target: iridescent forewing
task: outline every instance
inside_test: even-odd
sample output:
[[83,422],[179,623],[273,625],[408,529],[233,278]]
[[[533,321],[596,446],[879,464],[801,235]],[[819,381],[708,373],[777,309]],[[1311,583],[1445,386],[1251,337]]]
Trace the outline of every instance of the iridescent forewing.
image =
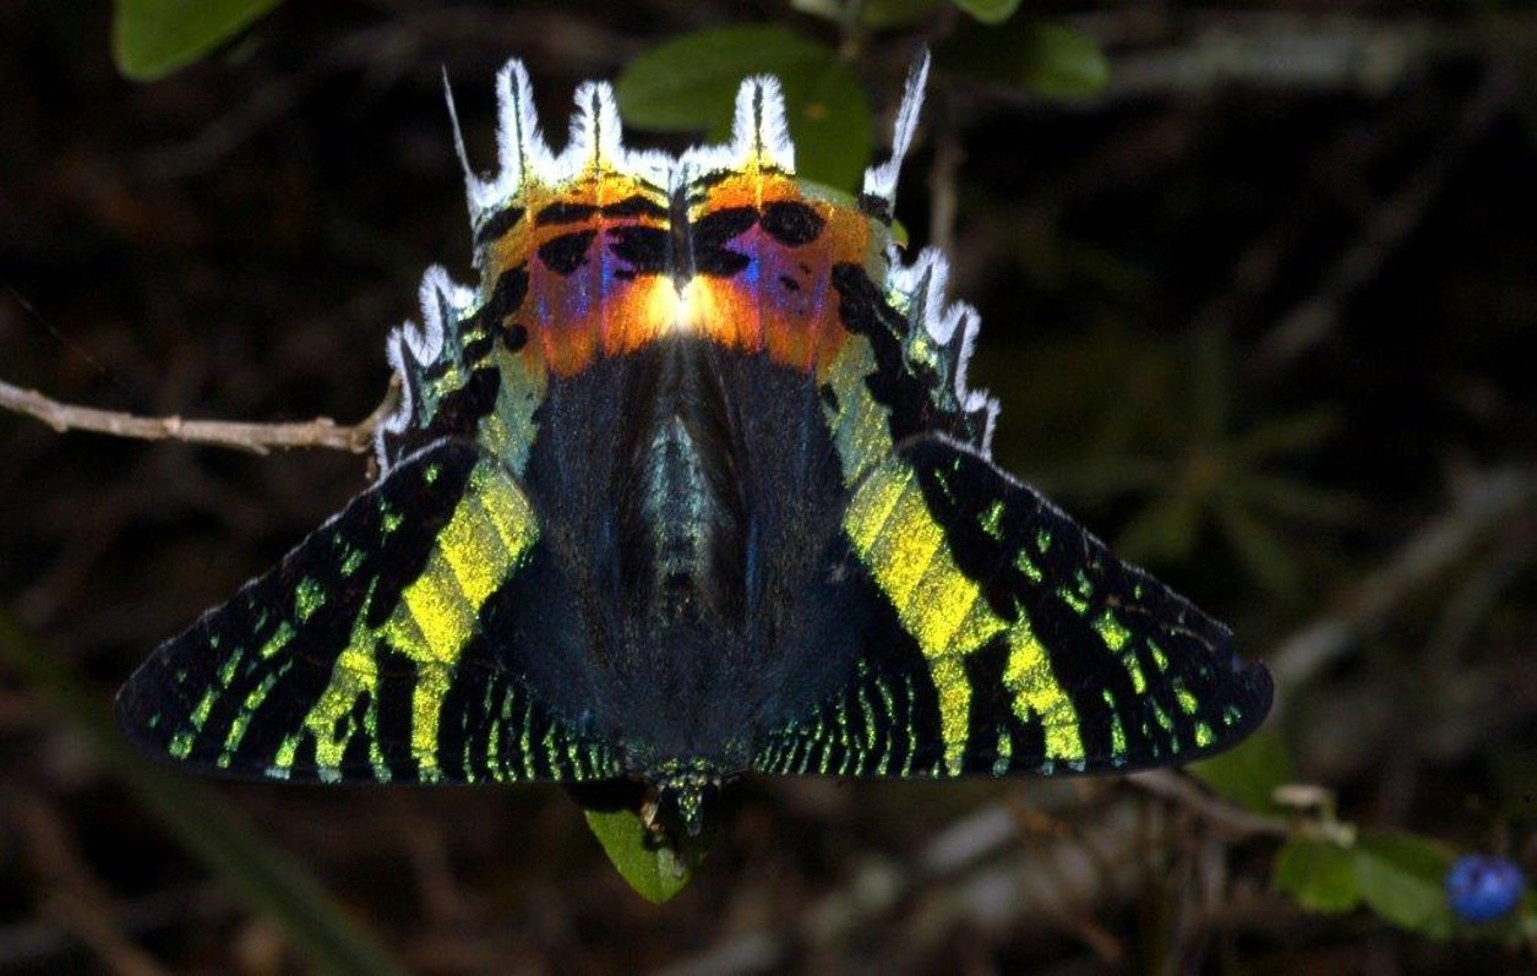
[[1263,667],[1242,665],[1233,654],[1229,630],[1140,570],[1123,562],[1031,488],[1015,481],[965,445],[933,436],[911,443],[866,474],[845,513],[844,530],[885,616],[869,637],[854,684],[817,714],[789,724],[772,735],[755,764],[762,772],[908,776],[1112,771],[1183,762],[1229,747],[1254,729],[1270,709],[1271,683]]
[[671,268],[673,250],[668,211],[671,157],[624,150],[612,94],[606,84],[589,83],[579,88],[567,149],[554,156],[540,135],[528,76],[522,65],[513,61],[498,75],[500,170],[486,181],[465,170],[479,284],[474,288],[455,286],[442,268],[429,269],[422,286],[423,327],[404,326],[389,337],[388,357],[404,384],[402,408],[382,424],[378,447],[384,465],[442,436],[473,439],[521,477],[539,427],[536,415],[552,379],[578,374],[601,357],[622,355],[656,339],[667,327],[674,307]]
[[116,702],[120,724],[143,749],[193,766],[233,776],[325,781],[446,782],[601,779],[615,776],[617,764],[608,749],[556,721],[515,675],[498,665],[496,642],[522,609],[508,599],[540,530],[523,490],[500,462],[463,442],[440,442],[397,464],[382,481],[301,542],[276,568],[242,588],[228,603],[207,613],[187,632],[161,646],[127,684]]
[[[1106,546],[1031,489],[995,467],[987,452],[997,403],[966,385],[966,364],[979,324],[973,309],[945,302],[946,261],[931,249],[905,265],[887,237],[868,260],[845,256],[828,270],[846,340],[817,364],[817,379],[848,492],[843,534],[871,608],[854,676],[841,695],[769,732],[753,766],[762,772],[897,776],[1115,771],[1182,762],[1231,746],[1257,727],[1268,711],[1273,690],[1265,669],[1238,661],[1227,628],[1142,571],[1119,560]],[[899,114],[893,161],[868,171],[860,204],[875,229],[890,212],[901,155],[912,136],[928,65],[919,60]]]

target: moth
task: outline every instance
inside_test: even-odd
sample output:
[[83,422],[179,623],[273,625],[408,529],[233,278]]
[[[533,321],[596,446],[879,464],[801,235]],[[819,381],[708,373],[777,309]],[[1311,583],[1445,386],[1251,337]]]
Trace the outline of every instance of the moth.
[[868,170],[855,200],[798,180],[780,87],[772,77],[748,78],[737,93],[731,141],[671,155],[626,149],[611,88],[591,81],[578,88],[568,144],[557,155],[540,136],[527,71],[514,60],[499,73],[498,172],[482,179],[464,162],[479,284],[463,288],[434,266],[421,283],[422,322],[393,331],[386,353],[403,386],[399,409],[377,429],[378,480],[268,571],[155,651],[117,697],[118,722],[142,749],[197,770],[239,777],[332,783],[631,782],[644,788],[647,825],[672,836],[706,829],[721,785],[744,774],[925,778],[1123,771],[1186,762],[1233,746],[1264,720],[1273,694],[1268,672],[1235,656],[1229,629],[1111,551],[1037,492],[995,465],[988,448],[998,404],[966,381],[979,316],[946,298],[947,260],[931,248],[907,263],[891,232],[899,165],[913,140],[929,67],[925,57],[912,69],[896,120],[892,158]]

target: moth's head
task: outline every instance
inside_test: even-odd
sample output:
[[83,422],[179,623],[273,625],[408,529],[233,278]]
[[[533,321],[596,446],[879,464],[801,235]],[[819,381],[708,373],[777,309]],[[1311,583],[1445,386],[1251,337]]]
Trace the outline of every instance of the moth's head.
[[668,833],[681,827],[689,838],[699,838],[704,832],[725,780],[719,769],[707,759],[669,760],[647,772],[648,792],[644,817],[648,829],[656,833]]

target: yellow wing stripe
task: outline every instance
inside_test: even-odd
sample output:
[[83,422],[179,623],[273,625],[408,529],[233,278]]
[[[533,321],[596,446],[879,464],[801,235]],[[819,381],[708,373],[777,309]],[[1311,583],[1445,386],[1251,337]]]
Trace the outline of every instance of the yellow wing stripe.
[[1011,649],[1004,678],[1021,721],[1036,717],[1044,726],[1047,759],[1063,761],[1083,760],[1084,754],[1075,708],[1050,669],[1049,658],[1023,614],[1012,626],[991,611],[977,584],[957,566],[940,525],[933,519],[911,467],[890,457],[871,471],[856,491],[845,514],[844,527],[858,555],[871,572],[927,660],[938,699],[946,772],[959,773],[966,750],[973,690],[965,672],[964,660],[1005,629]]
[[[369,695],[365,722],[369,729],[376,728],[378,672],[374,655],[372,634],[364,624],[365,615],[359,614],[348,645],[340,654],[334,666],[329,684],[306,717],[304,725],[316,740],[316,764],[322,779],[340,776],[339,767],[351,738],[357,731],[347,718],[363,694]],[[293,751],[288,750],[278,756],[277,765],[285,769],[292,763]],[[372,757],[376,769],[384,769],[382,757],[378,756],[376,743],[370,742]]]
[[1009,629],[1010,654],[1005,667],[1004,682],[1014,697],[1016,715],[1026,722],[1032,713],[1038,716],[1043,726],[1046,743],[1046,756],[1053,760],[1082,761],[1086,754],[1080,734],[1077,713],[1070,699],[1052,672],[1046,650],[1035,635],[1027,618],[1021,610],[1021,616]]
[[[340,776],[339,767],[351,737],[361,731],[347,718],[365,694],[369,696],[364,722],[373,765],[382,780],[389,775],[376,741],[378,688],[377,650],[380,639],[417,664],[417,680],[412,692],[411,744],[424,782],[437,778],[436,752],[442,704],[452,682],[454,667],[478,628],[478,615],[486,599],[513,574],[538,536],[536,519],[526,496],[499,465],[484,460],[474,469],[463,496],[447,524],[441,529],[422,573],[402,591],[400,602],[381,628],[366,627],[361,612],[348,645],[338,656],[328,685],[306,717],[304,726],[316,741],[316,760],[322,778]],[[277,756],[276,767],[286,769],[294,757]]]

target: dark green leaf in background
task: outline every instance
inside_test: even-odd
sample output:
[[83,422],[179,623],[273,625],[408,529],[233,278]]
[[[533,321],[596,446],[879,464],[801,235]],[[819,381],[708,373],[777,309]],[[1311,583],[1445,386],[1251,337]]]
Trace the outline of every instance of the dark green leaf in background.
[[1328,840],[1300,837],[1294,837],[1286,842],[1277,853],[1273,871],[1273,884],[1277,889],[1294,897],[1301,906],[1314,912],[1337,913],[1351,910],[1360,903],[1361,895],[1356,875],[1354,852],[1349,848]]
[[118,69],[128,78],[139,81],[151,81],[164,77],[201,58],[278,5],[281,0],[116,0],[114,7],[113,52]]
[[1381,917],[1397,925],[1436,939],[1448,939],[1455,925],[1445,892],[1445,876],[1453,861],[1451,853],[1430,839],[1409,833],[1362,835],[1356,849],[1355,872],[1362,900]]
[[1015,88],[1048,97],[1086,97],[1100,92],[1110,81],[1110,63],[1093,39],[1062,23],[1034,18],[1021,18],[995,28],[973,27],[959,31],[954,39],[936,51],[936,64],[944,71],[984,83]]
[[779,78],[785,95],[788,125],[795,143],[798,175],[846,191],[854,192],[872,151],[870,111],[853,66],[832,50],[778,26],[709,28],[661,44],[631,61],[619,76],[616,91],[622,116],[628,125],[662,131],[705,131],[712,142],[729,140],[735,95],[742,78],[768,73]]
[[999,24],[1009,19],[1016,11],[1020,5],[1021,0],[951,0],[956,6],[981,22],[989,24]]
[[212,787],[140,758],[114,724],[101,694],[89,690],[65,657],[43,650],[6,617],[0,614],[0,665],[11,670],[68,725],[83,735],[93,751],[140,805],[153,815],[172,836],[247,905],[270,920],[315,972],[389,974],[404,972],[371,933],[336,902],[304,864],[273,846]]
[[1266,813],[1276,810],[1273,794],[1278,787],[1294,781],[1291,762],[1284,740],[1275,732],[1262,730],[1235,748],[1210,759],[1200,761],[1187,767],[1187,771],[1221,795],[1242,805],[1251,811]]
[[939,0],[866,0],[859,8],[860,23],[866,27],[878,30],[888,30],[907,27],[929,18],[940,6]]

